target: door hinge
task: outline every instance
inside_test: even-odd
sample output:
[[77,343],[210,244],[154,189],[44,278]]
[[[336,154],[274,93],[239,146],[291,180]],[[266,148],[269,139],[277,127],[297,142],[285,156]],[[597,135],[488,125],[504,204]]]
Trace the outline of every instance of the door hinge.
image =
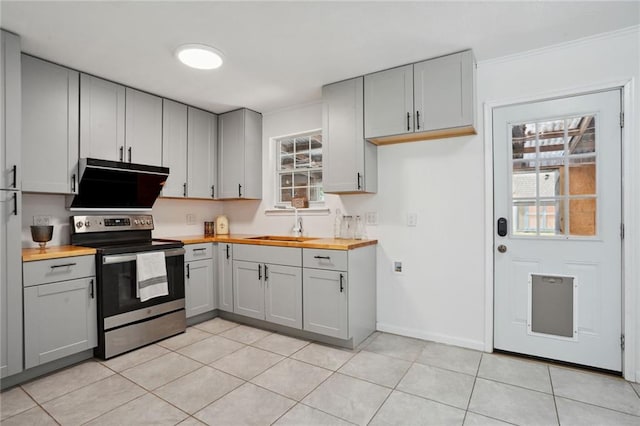
[[623,222],[620,226],[620,236],[623,241],[625,237],[625,228]]
[[620,127],[623,128],[624,128],[624,112],[621,112],[620,115]]
[[621,334],[620,339],[620,345],[622,350],[624,351],[625,347],[625,335],[623,334]]

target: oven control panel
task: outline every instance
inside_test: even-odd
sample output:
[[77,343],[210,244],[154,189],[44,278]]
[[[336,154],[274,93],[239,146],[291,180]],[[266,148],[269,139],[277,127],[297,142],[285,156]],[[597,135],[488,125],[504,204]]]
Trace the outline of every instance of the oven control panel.
[[101,232],[136,230],[154,230],[154,224],[152,215],[89,215],[85,216],[72,216],[70,219],[72,227],[74,233]]

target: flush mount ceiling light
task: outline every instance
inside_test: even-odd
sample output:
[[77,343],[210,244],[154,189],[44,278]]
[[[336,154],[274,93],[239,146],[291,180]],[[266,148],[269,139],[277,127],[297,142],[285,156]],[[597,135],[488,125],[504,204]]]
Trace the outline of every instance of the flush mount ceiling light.
[[176,57],[184,64],[193,68],[206,70],[219,68],[223,62],[223,54],[218,50],[210,46],[199,44],[186,44],[177,48],[176,53]]

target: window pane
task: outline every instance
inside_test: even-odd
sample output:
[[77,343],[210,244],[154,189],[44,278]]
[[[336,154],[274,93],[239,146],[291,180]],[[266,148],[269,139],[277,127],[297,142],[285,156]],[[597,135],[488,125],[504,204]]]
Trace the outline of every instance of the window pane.
[[535,201],[531,200],[529,201],[521,201],[514,205],[513,208],[512,231],[514,235],[535,235],[537,226],[536,217],[536,208]]
[[573,236],[596,236],[596,198],[585,198],[583,199],[571,199],[569,202],[569,234]]
[[569,154],[576,154],[595,153],[595,134],[596,116],[585,116],[568,120],[569,138],[568,144],[569,146]]
[[595,157],[582,158],[570,158],[569,163],[569,195],[596,195],[596,170]]
[[311,158],[311,160],[310,167],[315,168],[321,168],[323,160],[322,155],[322,150],[320,149],[315,149],[310,152]]
[[321,149],[322,147],[322,135],[314,135],[310,137],[311,150],[312,149]]
[[292,186],[293,185],[293,181],[292,174],[288,173],[284,173],[286,174],[281,174],[280,179],[280,184],[282,188],[287,188]]
[[513,198],[529,198],[536,197],[536,175],[535,171],[531,172],[531,171],[518,172],[514,169],[512,177],[512,192]]
[[560,224],[560,216],[559,212],[561,211],[562,203],[560,200],[549,201],[541,202],[539,208],[539,218],[540,234],[550,236],[563,235],[563,231]]
[[313,186],[311,187],[310,188],[310,193],[309,200],[312,201],[324,201],[324,198],[323,187]]
[[280,142],[280,151],[281,155],[286,154],[293,154],[294,145],[294,141],[291,139],[285,139]]
[[297,187],[293,188],[293,191],[294,197],[298,198],[299,197],[304,197],[308,199],[308,187],[304,186],[306,187]]
[[308,184],[308,173],[304,172],[298,172],[293,174],[294,178],[293,177],[294,186],[307,186]]
[[309,181],[310,185],[315,185],[315,186],[323,184],[322,183],[323,179],[322,175],[322,171],[311,171],[309,175]]
[[290,189],[282,189],[280,192],[281,196],[279,201],[282,202],[290,202],[292,197],[292,190]]
[[294,159],[293,155],[285,155],[281,156],[280,166],[280,170],[292,170],[294,167]]

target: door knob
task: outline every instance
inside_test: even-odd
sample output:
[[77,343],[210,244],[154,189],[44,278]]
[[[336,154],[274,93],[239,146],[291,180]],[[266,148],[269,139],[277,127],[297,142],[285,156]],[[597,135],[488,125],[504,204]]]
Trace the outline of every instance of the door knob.
[[497,249],[500,253],[505,253],[507,251],[507,247],[506,246],[501,244],[501,245],[498,246]]

